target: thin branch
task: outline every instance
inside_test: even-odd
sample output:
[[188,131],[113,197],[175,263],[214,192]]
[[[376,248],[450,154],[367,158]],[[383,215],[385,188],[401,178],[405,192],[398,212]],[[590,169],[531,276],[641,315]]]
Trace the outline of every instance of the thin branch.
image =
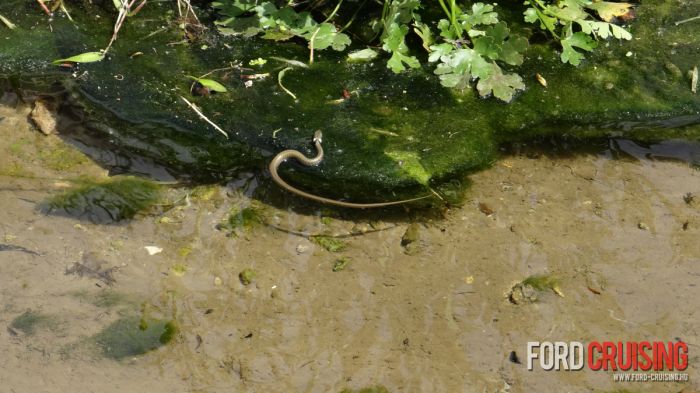
[[213,127],[219,132],[224,135],[227,139],[229,138],[228,134],[221,128],[216,124],[205,116],[197,107],[197,106],[192,103],[182,96],[179,97],[192,109],[198,114],[200,118],[201,118],[211,125]]

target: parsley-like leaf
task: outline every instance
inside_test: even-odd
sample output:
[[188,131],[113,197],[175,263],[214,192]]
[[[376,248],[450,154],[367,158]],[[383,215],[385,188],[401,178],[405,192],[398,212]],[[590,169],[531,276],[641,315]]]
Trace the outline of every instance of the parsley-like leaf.
[[484,78],[480,79],[477,85],[477,89],[481,96],[486,96],[492,93],[494,97],[506,102],[510,102],[517,91],[525,89],[525,86],[520,76],[516,74],[504,74],[499,66],[492,62],[490,75]]
[[578,66],[585,56],[574,48],[578,48],[585,51],[591,51],[597,47],[597,42],[584,32],[577,32],[566,38],[561,40],[561,43],[563,50],[560,57],[561,57],[562,62],[571,64],[575,66]]

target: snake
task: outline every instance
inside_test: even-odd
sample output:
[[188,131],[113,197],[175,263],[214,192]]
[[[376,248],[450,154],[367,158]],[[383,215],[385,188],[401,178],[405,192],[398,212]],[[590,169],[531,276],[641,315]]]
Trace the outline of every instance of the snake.
[[375,208],[397,205],[420,200],[431,197],[431,195],[427,195],[415,198],[387,202],[367,203],[356,203],[337,200],[315,195],[296,188],[289,184],[279,175],[278,170],[280,165],[289,159],[294,159],[306,166],[313,167],[318,166],[322,161],[324,157],[324,151],[322,145],[322,132],[318,129],[314,134],[312,141],[314,142],[317,154],[314,158],[308,158],[302,153],[296,150],[285,150],[277,154],[271,161],[269,165],[269,171],[273,180],[280,186],[288,191],[300,196],[320,203],[349,208],[356,208],[360,209]]

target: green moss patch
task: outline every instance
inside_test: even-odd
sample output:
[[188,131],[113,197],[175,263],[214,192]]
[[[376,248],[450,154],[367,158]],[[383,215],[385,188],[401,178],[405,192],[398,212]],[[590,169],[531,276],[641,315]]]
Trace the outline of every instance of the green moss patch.
[[243,208],[233,208],[230,212],[228,218],[217,226],[218,229],[228,231],[234,234],[238,231],[246,231],[260,224],[264,223],[265,217],[264,210],[256,205],[254,206],[250,206]]
[[10,323],[9,327],[16,331],[20,331],[26,335],[33,335],[40,329],[47,328],[51,330],[55,329],[57,326],[57,322],[55,317],[41,313],[29,310],[28,310],[17,317]]
[[342,251],[346,249],[347,245],[344,241],[336,238],[325,236],[312,236],[311,240],[328,251],[331,252],[338,252]]
[[124,317],[116,321],[97,334],[93,338],[105,357],[119,360],[124,358],[141,355],[166,344],[171,341],[177,332],[176,326],[172,321],[156,320],[146,320],[134,316],[130,317]]
[[152,181],[134,177],[113,177],[106,181],[97,182],[84,180],[79,182],[76,186],[52,197],[45,202],[46,209],[51,213],[62,212],[71,216],[92,221],[98,223],[116,222],[132,218],[137,214],[146,210],[161,201],[161,187]]

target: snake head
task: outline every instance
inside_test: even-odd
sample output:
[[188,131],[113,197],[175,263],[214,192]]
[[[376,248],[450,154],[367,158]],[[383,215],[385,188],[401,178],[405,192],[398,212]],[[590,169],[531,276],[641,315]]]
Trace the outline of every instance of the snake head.
[[316,130],[314,134],[313,141],[315,143],[322,143],[322,134],[321,130]]

